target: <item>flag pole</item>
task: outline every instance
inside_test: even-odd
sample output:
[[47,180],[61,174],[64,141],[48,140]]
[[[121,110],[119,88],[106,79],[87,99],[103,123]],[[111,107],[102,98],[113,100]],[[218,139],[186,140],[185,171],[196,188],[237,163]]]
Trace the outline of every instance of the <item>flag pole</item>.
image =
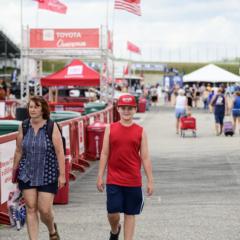
[[114,42],[115,36],[114,38],[115,30],[115,8],[113,8],[112,15],[112,40],[113,44],[112,51],[113,60],[112,69],[112,98],[114,97],[115,87],[115,62],[114,49],[115,45]]
[[24,93],[23,92],[24,88],[23,83],[24,85],[23,77],[24,79],[23,68],[23,0],[20,0],[20,91],[21,99],[22,101],[24,97],[23,96]]

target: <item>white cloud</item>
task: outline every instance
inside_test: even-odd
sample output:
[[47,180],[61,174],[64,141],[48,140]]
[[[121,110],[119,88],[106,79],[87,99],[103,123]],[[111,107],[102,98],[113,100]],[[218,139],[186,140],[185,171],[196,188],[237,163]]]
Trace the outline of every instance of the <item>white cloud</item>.
[[[239,0],[203,0],[199,1],[195,0],[142,0],[142,7],[143,17],[138,17],[123,11],[117,11],[113,12],[113,0],[109,0],[109,26],[114,28],[116,52],[120,57],[129,57],[126,48],[126,41],[129,40],[141,47],[144,55],[139,58],[147,58],[151,60],[169,60],[169,58],[179,60],[190,59],[189,55],[200,51],[204,59],[204,51],[206,60],[225,56],[234,57],[239,54],[238,43],[240,41],[239,24],[240,18],[239,14],[240,8]],[[30,0],[23,0],[23,22],[25,26],[47,28],[74,28],[95,28],[106,24],[107,0],[61,0],[69,6],[67,15],[63,15],[42,10],[37,10],[37,3]],[[16,42],[20,42],[20,0],[0,0],[1,7],[0,12],[1,17],[0,24],[10,35]]]

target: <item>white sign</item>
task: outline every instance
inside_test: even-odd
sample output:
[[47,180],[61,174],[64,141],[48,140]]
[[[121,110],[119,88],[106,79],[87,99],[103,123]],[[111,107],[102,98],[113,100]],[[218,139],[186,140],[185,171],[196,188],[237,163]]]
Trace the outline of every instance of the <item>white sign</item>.
[[104,122],[104,114],[102,112],[100,115],[100,120],[103,124]]
[[92,125],[95,121],[95,119],[92,115],[89,119],[89,125]]
[[5,117],[5,102],[0,102],[0,116],[1,118]]
[[78,133],[79,141],[79,154],[83,154],[85,152],[84,139],[84,128],[83,121],[79,121],[78,124],[78,131],[79,135]]
[[72,66],[68,67],[67,74],[70,75],[82,75],[83,71],[83,66],[81,65],[77,65],[79,66]]
[[0,172],[1,192],[1,197],[0,202],[1,204],[5,203],[8,199],[9,193],[15,190],[16,186],[16,185],[12,183],[12,170],[14,154],[16,145],[16,140],[1,144],[0,145]]
[[54,41],[54,30],[46,29],[48,30],[43,30],[43,40],[46,41]]
[[62,129],[62,134],[65,138],[66,142],[66,148],[69,148],[70,150],[70,138],[69,129],[69,125],[65,125],[67,126],[63,126]]

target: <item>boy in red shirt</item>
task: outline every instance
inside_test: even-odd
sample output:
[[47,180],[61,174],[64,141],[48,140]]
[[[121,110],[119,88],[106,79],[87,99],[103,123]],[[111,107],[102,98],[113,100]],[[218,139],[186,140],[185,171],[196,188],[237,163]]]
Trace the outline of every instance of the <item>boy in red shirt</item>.
[[124,213],[124,240],[133,240],[135,224],[135,216],[141,213],[144,201],[142,191],[142,187],[141,166],[143,165],[147,180],[147,192],[148,196],[151,196],[153,192],[153,185],[152,166],[149,154],[146,134],[142,127],[133,122],[133,116],[136,111],[136,104],[135,97],[131,95],[121,95],[118,101],[118,111],[120,115],[120,121],[113,123],[106,127],[99,167],[97,183],[97,187],[100,192],[104,192],[104,182],[103,178],[106,166],[107,166],[107,183],[106,187],[107,197],[107,204],[108,218],[111,228],[110,236],[109,240],[118,240],[121,229],[120,220],[120,213]]

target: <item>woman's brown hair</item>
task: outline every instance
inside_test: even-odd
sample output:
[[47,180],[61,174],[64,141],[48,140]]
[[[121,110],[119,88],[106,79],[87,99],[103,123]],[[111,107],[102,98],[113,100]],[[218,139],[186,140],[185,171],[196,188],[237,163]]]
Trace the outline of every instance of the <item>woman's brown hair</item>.
[[240,91],[236,91],[235,94],[238,96],[240,96]]
[[37,106],[41,106],[42,107],[42,111],[43,115],[42,114],[43,119],[47,119],[46,120],[50,118],[50,111],[49,106],[46,100],[41,96],[35,96],[31,97],[27,105],[28,115],[29,113],[29,106],[31,101],[35,103]]

